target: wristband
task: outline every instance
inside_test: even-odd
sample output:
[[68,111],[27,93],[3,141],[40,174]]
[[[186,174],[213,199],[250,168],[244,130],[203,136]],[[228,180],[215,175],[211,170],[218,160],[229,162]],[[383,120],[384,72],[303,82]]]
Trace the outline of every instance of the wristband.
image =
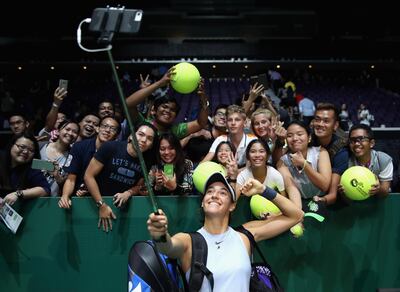
[[274,190],[268,187],[266,187],[264,191],[263,192],[262,194],[261,192],[261,196],[269,200],[271,200],[275,199],[275,198],[277,194],[278,193]]
[[58,105],[57,104],[53,102],[52,107],[57,108],[60,106]]

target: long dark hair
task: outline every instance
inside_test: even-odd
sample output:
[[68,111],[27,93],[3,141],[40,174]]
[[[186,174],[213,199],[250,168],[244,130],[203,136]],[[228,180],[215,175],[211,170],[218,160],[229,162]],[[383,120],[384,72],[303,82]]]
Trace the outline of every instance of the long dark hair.
[[217,145],[213,158],[210,160],[217,163],[219,163],[217,155],[220,148],[225,144],[229,146],[234,155],[236,154],[236,150],[233,144],[229,141],[222,141]]
[[[18,135],[14,135],[11,139],[6,148],[3,156],[0,162],[0,184],[1,188],[10,190],[14,189],[11,183],[12,164],[11,163],[12,160],[11,155],[11,149],[20,138],[24,138],[29,140],[33,142],[34,148],[34,154],[33,158],[40,159],[39,147],[38,143],[34,135],[29,132],[24,132]],[[27,179],[28,173],[31,167],[32,160],[16,168],[18,168],[19,178],[18,182],[17,189],[22,189],[26,188],[27,184]]]
[[252,146],[257,143],[261,144],[264,149],[266,150],[267,156],[267,162],[270,155],[271,155],[271,151],[269,147],[267,142],[262,139],[254,139],[256,140],[252,140],[248,145],[246,149],[246,159],[249,160],[250,151]]
[[160,135],[158,142],[157,153],[156,158],[157,156],[157,161],[158,165],[163,165],[164,163],[161,158],[159,149],[161,144],[161,140],[167,140],[174,150],[175,148],[176,155],[173,163],[174,165],[174,171],[176,175],[177,182],[181,181],[181,180],[183,176],[185,164],[185,155],[179,140],[174,134],[170,133],[165,133]]

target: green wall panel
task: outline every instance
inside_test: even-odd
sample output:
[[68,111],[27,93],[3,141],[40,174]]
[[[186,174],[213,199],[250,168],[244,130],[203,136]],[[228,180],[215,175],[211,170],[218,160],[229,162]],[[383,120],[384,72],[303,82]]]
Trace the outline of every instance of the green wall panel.
[[[132,243],[137,240],[149,239],[146,224],[147,216],[152,210],[149,199],[145,197],[134,197],[125,209],[121,210],[114,208],[117,218],[113,225],[113,231],[106,233],[97,228],[97,209],[90,198],[73,198],[73,208],[68,212],[58,207],[56,198],[42,198],[26,202],[16,207],[24,219],[16,235],[12,234],[4,225],[0,223],[0,291],[127,291],[127,256]],[[335,207],[331,210],[329,219],[323,223],[319,223],[309,218],[305,219],[306,230],[304,236],[297,239],[286,233],[276,238],[261,243],[264,252],[287,291],[374,291],[381,287],[389,288],[400,287],[400,195],[391,195],[387,200],[370,199],[350,206]],[[170,233],[195,230],[202,224],[198,197],[177,198],[173,197],[161,197],[156,200],[169,216]],[[232,219],[232,225],[237,225],[246,221],[250,216],[247,198],[241,200]],[[111,198],[106,198],[107,203],[111,204]]]

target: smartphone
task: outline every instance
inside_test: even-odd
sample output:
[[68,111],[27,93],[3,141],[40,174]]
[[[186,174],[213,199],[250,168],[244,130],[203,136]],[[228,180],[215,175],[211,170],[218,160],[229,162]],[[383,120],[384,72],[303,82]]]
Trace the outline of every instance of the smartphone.
[[60,88],[64,88],[66,91],[68,88],[68,80],[62,79],[60,79],[59,82],[59,86]]
[[92,14],[91,21],[89,26],[89,30],[93,32],[116,32],[130,34],[137,33],[139,30],[143,14],[143,11],[141,10],[126,9],[118,7],[109,7],[105,8],[95,8]]
[[262,74],[259,74],[258,77],[258,83],[263,85],[266,90],[269,86],[267,75],[266,73]]
[[269,86],[268,85],[268,81],[267,74],[263,73],[265,74],[261,74],[254,76],[252,76],[250,77],[251,83],[252,84],[258,83],[258,85],[263,85],[266,90]]
[[163,171],[168,178],[173,178],[174,172],[174,165],[172,164],[164,164],[164,166]]
[[45,160],[35,159],[33,159],[31,168],[34,169],[42,170],[47,171],[54,171],[55,167],[53,163],[53,162]]

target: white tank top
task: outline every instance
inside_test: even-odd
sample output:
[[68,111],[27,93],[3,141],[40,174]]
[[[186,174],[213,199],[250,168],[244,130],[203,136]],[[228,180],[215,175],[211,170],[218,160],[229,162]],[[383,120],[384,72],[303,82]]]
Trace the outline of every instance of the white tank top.
[[[249,288],[251,271],[251,265],[250,258],[244,243],[238,232],[237,232],[229,226],[228,229],[225,233],[216,235],[210,234],[203,227],[197,231],[203,235],[207,243],[208,248],[207,267],[213,274],[214,282],[214,292],[224,292],[228,291],[243,292],[248,292]],[[212,291],[208,280],[205,276],[200,290],[201,292]],[[186,273],[187,280],[189,280],[190,272],[190,268]]]

